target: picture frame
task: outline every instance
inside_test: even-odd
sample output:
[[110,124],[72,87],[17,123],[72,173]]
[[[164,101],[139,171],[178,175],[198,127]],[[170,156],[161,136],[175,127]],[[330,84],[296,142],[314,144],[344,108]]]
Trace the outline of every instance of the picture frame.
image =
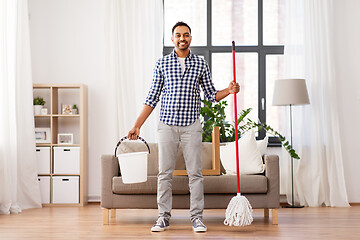
[[57,143],[60,144],[66,145],[73,144],[73,134],[71,133],[59,133],[57,136]]
[[73,113],[72,105],[68,104],[61,104],[61,114],[68,115],[74,114]]
[[35,128],[35,142],[38,143],[51,143],[51,132],[50,128]]

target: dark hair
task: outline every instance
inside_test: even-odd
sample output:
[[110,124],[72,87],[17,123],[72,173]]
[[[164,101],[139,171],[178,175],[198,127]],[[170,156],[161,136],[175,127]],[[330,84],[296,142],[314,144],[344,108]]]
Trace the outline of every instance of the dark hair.
[[173,26],[172,30],[172,34],[173,34],[176,27],[181,26],[185,26],[189,29],[190,35],[191,33],[191,29],[188,24],[187,24],[184,22],[180,21],[178,22]]

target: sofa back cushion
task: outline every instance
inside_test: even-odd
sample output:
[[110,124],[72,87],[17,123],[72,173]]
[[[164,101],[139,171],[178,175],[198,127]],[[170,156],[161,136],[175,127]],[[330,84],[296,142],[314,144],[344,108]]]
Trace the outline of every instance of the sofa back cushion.
[[[151,152],[148,156],[148,176],[156,176],[158,173],[158,143],[149,143],[150,151]],[[125,141],[120,144],[118,150],[118,154],[124,153],[139,152],[148,152],[145,144],[141,142],[135,141]],[[212,169],[212,144],[203,142],[202,145],[202,163],[203,169]],[[183,155],[181,145],[181,143],[178,152],[176,165],[175,170],[182,170],[186,169]]]

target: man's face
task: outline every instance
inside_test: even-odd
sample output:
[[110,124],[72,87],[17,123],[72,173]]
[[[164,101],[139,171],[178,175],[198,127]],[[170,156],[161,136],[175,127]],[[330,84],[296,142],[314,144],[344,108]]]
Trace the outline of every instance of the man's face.
[[183,50],[185,50],[189,48],[192,38],[189,29],[185,26],[179,26],[174,29],[173,35],[171,38],[171,39],[174,44],[176,49]]

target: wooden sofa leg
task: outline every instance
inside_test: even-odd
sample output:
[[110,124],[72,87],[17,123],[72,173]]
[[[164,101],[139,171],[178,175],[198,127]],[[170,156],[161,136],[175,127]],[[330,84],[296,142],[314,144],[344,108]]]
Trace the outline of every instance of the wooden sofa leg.
[[269,218],[269,210],[270,209],[266,208],[264,210],[264,218]]
[[273,225],[278,225],[278,209],[272,209],[272,221]]
[[116,221],[116,209],[111,209],[110,211],[111,221]]
[[109,223],[109,209],[105,208],[103,210],[103,225],[108,225]]

